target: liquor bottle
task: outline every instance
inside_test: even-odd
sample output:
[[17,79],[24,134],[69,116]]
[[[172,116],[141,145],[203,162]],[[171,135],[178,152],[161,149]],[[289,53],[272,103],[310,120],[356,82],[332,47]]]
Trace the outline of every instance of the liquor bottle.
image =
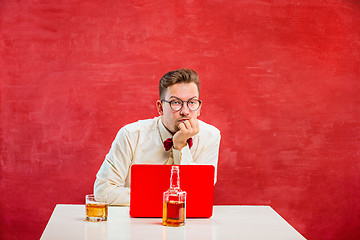
[[167,191],[163,193],[163,226],[170,226],[177,227],[185,225],[186,213],[186,192],[180,189],[180,185],[179,166],[172,166],[171,173],[170,183],[170,187]]

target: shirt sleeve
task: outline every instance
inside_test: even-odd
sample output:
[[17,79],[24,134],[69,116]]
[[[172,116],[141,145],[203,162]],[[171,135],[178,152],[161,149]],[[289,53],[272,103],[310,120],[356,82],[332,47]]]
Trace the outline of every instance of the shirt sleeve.
[[217,178],[217,169],[219,153],[219,149],[221,136],[219,130],[206,136],[202,136],[200,140],[201,144],[199,147],[199,153],[194,158],[188,145],[181,150],[180,151],[173,148],[174,164],[183,165],[199,164],[202,165],[213,165],[215,168],[215,178],[214,180],[216,184]]
[[125,128],[121,128],[112,144],[111,148],[109,152],[106,156],[104,161],[96,176],[94,187],[94,193],[97,194],[107,195],[108,203],[111,205],[122,205],[129,206],[130,202],[130,188],[125,186],[125,181],[129,172],[130,167],[133,156],[133,152],[131,146],[131,141]]

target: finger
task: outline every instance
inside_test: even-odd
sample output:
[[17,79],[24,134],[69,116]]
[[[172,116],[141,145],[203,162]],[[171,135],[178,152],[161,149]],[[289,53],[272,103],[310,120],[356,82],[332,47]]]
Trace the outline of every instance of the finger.
[[182,131],[186,130],[186,128],[184,124],[185,123],[180,122],[182,123],[179,123],[178,127],[181,132],[182,129]]
[[198,120],[196,119],[192,119],[194,118],[190,119],[191,127],[197,129],[199,128]]
[[192,129],[192,125],[190,121],[189,120],[185,120],[187,121],[184,121],[184,126],[185,124],[186,129],[191,130]]
[[191,131],[193,135],[197,134],[199,131],[199,123],[197,119],[190,119],[191,127]]

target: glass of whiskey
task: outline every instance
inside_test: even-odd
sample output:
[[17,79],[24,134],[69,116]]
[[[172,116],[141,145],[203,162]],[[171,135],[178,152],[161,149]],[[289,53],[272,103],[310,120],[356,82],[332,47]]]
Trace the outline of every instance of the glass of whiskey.
[[170,187],[167,191],[163,193],[163,225],[168,226],[177,227],[185,225],[186,213],[186,192],[180,189],[180,185],[179,166],[172,166],[171,173],[170,183]]
[[89,194],[88,196],[87,194],[85,198],[86,202],[86,220],[92,222],[107,221],[108,213],[108,206],[107,199],[105,195],[99,195]]

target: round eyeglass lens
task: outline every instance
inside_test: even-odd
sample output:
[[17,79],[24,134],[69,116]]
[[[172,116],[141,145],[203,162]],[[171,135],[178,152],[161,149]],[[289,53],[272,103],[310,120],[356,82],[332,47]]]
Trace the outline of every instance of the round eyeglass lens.
[[195,111],[199,108],[200,104],[200,101],[195,99],[193,100],[187,101],[187,105],[190,110]]

